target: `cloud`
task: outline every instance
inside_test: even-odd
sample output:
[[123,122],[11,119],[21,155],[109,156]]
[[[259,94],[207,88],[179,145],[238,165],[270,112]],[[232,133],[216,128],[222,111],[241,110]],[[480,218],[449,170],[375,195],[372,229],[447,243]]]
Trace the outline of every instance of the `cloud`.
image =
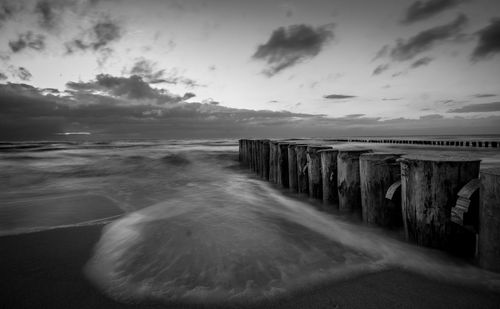
[[417,60],[411,64],[411,68],[417,68],[423,66],[425,66],[431,63],[434,59],[430,57],[424,57]]
[[156,69],[157,63],[143,58],[141,58],[136,61],[132,67],[129,72],[132,75],[136,75],[140,76],[147,81],[155,81],[163,77],[165,70],[163,69],[160,70]]
[[16,77],[24,81],[27,81],[31,79],[32,78],[32,74],[25,68],[23,67],[19,67],[9,66],[9,70],[12,76],[15,77]]
[[425,115],[420,117],[421,120],[434,120],[443,119],[444,117],[442,115],[438,114],[428,114],[430,115]]
[[460,113],[481,112],[495,112],[500,111],[500,102],[493,102],[489,103],[485,103],[466,105],[460,108],[454,109],[449,110],[448,113]]
[[372,75],[378,75],[389,69],[389,64],[381,64],[376,67],[372,73]]
[[500,18],[493,18],[490,22],[490,24],[478,32],[479,40],[478,44],[474,50],[472,56],[472,60],[476,61],[489,58],[495,54],[500,53]]
[[323,96],[323,98],[328,99],[345,99],[354,98],[357,96],[349,95],[333,94],[329,94],[331,95],[327,95]]
[[461,14],[453,21],[447,24],[439,26],[423,31],[412,37],[406,40],[399,39],[391,50],[390,55],[394,60],[401,61],[410,60],[419,54],[432,48],[436,44],[440,42],[459,37],[461,31],[467,23],[468,19],[465,15]]
[[59,26],[63,19],[64,14],[67,10],[71,10],[75,13],[79,12],[86,12],[86,9],[94,5],[98,1],[94,0],[40,0],[35,4],[34,11],[38,20],[38,24],[44,29],[51,30]]
[[498,95],[494,94],[475,94],[474,97],[477,98],[484,98],[491,97],[495,97]]
[[5,73],[0,72],[0,81],[3,80],[7,80],[8,78]]
[[455,7],[460,4],[464,0],[429,0],[425,1],[417,1],[412,3],[405,12],[405,16],[401,23],[410,24],[419,21],[424,20],[439,14],[444,11]]
[[[67,87],[74,91],[81,92],[88,94],[97,94],[104,93],[113,97],[136,100],[141,100],[152,99],[156,104],[173,103],[177,103],[185,99],[184,97],[172,94],[165,90],[153,88],[139,76],[135,75],[128,77],[117,77],[106,74],[99,74],[94,81],[86,82],[67,82]],[[195,94],[188,93],[186,98],[191,98]]]
[[68,53],[72,53],[76,50],[80,50],[85,51],[89,49],[96,51],[100,50],[105,51],[108,46],[113,42],[118,41],[122,36],[123,30],[118,23],[106,17],[105,19],[97,21],[91,28],[86,30],[79,36],[71,41],[66,43],[66,48]]
[[32,31],[28,31],[24,33],[18,35],[17,40],[13,40],[9,41],[9,46],[12,52],[16,53],[28,48],[39,51],[45,49],[45,36],[40,34],[35,35]]
[[253,59],[263,60],[267,62],[268,67],[263,73],[270,77],[285,69],[295,65],[306,59],[316,57],[327,42],[334,37],[332,30],[333,24],[324,25],[316,28],[308,25],[300,24],[287,27],[281,27],[273,31],[268,41],[264,44],[259,45],[256,51],[253,55]]
[[[246,131],[245,126],[254,127],[259,125],[269,127],[279,123],[285,124],[304,119],[318,117],[317,115],[302,114],[283,111],[278,112],[263,110],[258,111],[225,107],[210,99],[203,103],[189,103],[181,101],[171,104],[157,105],[147,100],[140,101],[123,96],[113,95],[124,82],[120,77],[102,76],[86,83],[67,83],[73,87],[64,95],[54,92],[24,84],[0,84],[0,139],[11,139],[48,138],[59,132],[106,132],[115,136],[122,134],[130,136],[160,137],[225,136]],[[192,97],[194,93],[185,93],[184,98]],[[111,88],[111,93],[102,90]],[[100,88],[100,92],[94,90]]]
[[11,19],[18,13],[22,10],[22,3],[16,0],[4,0],[0,1],[0,27],[2,27],[4,23]]

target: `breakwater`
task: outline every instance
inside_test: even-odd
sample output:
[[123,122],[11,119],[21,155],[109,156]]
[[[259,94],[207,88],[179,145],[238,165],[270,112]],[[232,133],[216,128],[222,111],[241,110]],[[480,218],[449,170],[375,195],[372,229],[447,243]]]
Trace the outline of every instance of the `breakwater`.
[[334,142],[347,142],[370,143],[395,144],[416,145],[439,146],[462,147],[468,147],[491,148],[500,148],[500,141],[494,140],[463,140],[441,139],[437,140],[423,139],[416,139],[394,138],[389,139],[381,138],[342,138],[340,139],[328,139],[325,141]]
[[[388,228],[403,227],[407,241],[423,246],[440,249],[469,258],[485,269],[500,272],[500,169],[480,170],[480,159],[431,155],[416,155],[373,151],[369,149],[339,148],[315,144],[304,144],[288,141],[240,139],[239,144],[239,161],[264,179],[295,192],[319,200],[336,210],[357,215],[366,223]],[[335,139],[327,142],[361,142],[476,147],[499,147],[498,141],[436,141],[371,139]]]

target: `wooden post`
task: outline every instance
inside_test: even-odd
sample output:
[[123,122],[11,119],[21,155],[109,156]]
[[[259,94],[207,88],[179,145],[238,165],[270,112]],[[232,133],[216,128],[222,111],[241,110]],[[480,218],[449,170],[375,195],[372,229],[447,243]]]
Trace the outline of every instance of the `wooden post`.
[[400,154],[380,153],[367,153],[360,156],[360,175],[361,193],[362,215],[363,221],[368,223],[390,228],[395,227],[402,226],[401,199],[390,200],[386,198],[387,191],[392,184],[400,180],[401,176],[400,171],[401,171],[400,164],[397,160],[401,156]]
[[364,153],[371,152],[371,150],[349,149],[341,149],[338,154],[337,161],[337,182],[339,201],[339,210],[342,211],[355,212],[361,214],[361,192],[360,185],[359,162],[360,155]]
[[295,148],[297,157],[297,173],[298,193],[303,193],[307,194],[308,192],[308,183],[307,160],[307,145],[302,144],[298,144]]
[[451,249],[451,209],[455,204],[457,194],[461,188],[471,180],[478,177],[480,160],[473,160],[466,158],[413,155],[405,155],[399,160],[401,164],[401,184],[403,221],[407,239],[415,242],[420,245],[445,249]]
[[277,146],[278,142],[276,141],[270,141],[269,145],[270,145],[269,167],[269,181],[273,183],[277,183],[277,176],[276,178],[277,172]]
[[289,182],[288,161],[288,147],[289,143],[279,143],[278,146],[278,164],[277,168],[278,174],[278,179],[277,183],[284,187],[284,188],[288,188],[289,186]]
[[316,153],[320,150],[331,149],[331,147],[325,146],[311,146],[313,145],[307,147],[306,154],[307,152],[308,172],[309,194],[311,198],[319,199],[323,199],[322,188],[321,160],[320,154]]
[[326,204],[335,205],[338,209],[338,200],[337,177],[337,156],[339,151],[335,149],[326,149],[318,151],[321,157],[322,181],[322,189],[323,193],[322,198],[324,203]]
[[497,272],[500,272],[500,168],[494,168],[481,171],[480,179],[481,179],[480,195],[479,222],[478,257],[479,265],[483,268]]
[[296,148],[295,150],[296,145],[294,144],[290,144],[289,143],[287,153],[288,151],[288,161],[289,183],[289,188],[294,192],[298,192],[298,182],[297,165],[297,161]]
[[262,176],[265,180],[269,180],[269,164],[270,148],[270,144],[269,140],[263,140],[262,143],[262,149],[261,153],[262,157],[261,159],[262,163],[262,169],[263,171]]

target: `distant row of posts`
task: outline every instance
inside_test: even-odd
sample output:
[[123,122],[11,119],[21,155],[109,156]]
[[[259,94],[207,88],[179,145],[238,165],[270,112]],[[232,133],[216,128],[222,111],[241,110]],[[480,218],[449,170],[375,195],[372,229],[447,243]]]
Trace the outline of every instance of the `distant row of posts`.
[[324,204],[341,212],[352,213],[361,217],[364,222],[388,228],[403,227],[407,240],[423,246],[447,250],[464,256],[473,257],[482,268],[500,272],[500,168],[480,171],[480,160],[422,155],[374,152],[368,149],[335,149],[329,146],[262,139],[257,140],[241,139],[239,143],[239,160],[264,179],[297,193],[306,195],[314,199],[322,200]]

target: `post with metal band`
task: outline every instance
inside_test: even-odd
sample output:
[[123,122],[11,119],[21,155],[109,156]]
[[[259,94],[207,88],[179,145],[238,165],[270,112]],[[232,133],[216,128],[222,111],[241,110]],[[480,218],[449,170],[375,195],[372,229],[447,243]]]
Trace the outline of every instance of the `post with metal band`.
[[404,155],[398,160],[401,164],[401,185],[403,221],[407,239],[421,245],[435,248],[450,249],[452,240],[451,209],[455,206],[457,194],[461,188],[471,180],[479,177],[479,170],[480,160],[473,160],[468,158],[415,155]]
[[402,155],[387,153],[367,153],[360,156],[360,176],[361,194],[362,216],[364,222],[384,227],[394,228],[402,226],[401,202],[401,198],[390,199],[386,198],[386,194],[391,185],[401,180],[401,172],[400,163],[396,161]]

